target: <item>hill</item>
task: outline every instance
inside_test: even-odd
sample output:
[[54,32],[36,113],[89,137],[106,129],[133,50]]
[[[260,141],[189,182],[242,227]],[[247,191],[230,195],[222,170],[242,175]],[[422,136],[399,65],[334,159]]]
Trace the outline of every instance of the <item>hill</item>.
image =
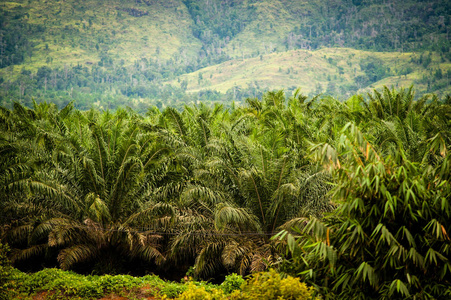
[[[157,57],[161,59],[168,59],[182,46],[192,50],[200,47],[200,43],[192,36],[190,28],[192,20],[185,6],[179,1],[168,1],[164,0],[139,2],[114,0],[110,1],[89,0],[85,1],[70,0],[68,1],[25,1],[5,2],[0,5],[2,16],[3,29],[11,29],[12,39],[23,41],[22,49],[17,49],[18,54],[22,50],[25,54],[22,58],[22,64],[32,69],[45,65],[53,65],[62,66],[66,64],[89,63],[97,63],[111,59],[119,62],[124,59],[127,64],[144,57]],[[5,54],[3,67],[9,62],[14,62]]]
[[203,90],[214,90],[224,93],[230,90],[238,91],[244,89],[254,90],[283,89],[292,91],[301,86],[304,93],[311,94],[325,93],[341,97],[348,97],[354,92],[364,93],[374,88],[380,88],[384,86],[408,86],[414,83],[418,94],[422,94],[432,90],[439,93],[451,93],[451,87],[448,83],[451,76],[451,66],[449,61],[442,61],[437,53],[428,52],[424,54],[391,52],[376,52],[364,51],[347,48],[324,48],[316,51],[300,50],[293,50],[265,55],[258,57],[246,59],[234,59],[221,64],[204,68],[192,73],[186,74],[168,83],[175,85],[179,82],[181,87],[185,83],[188,92],[199,92]]
[[17,0],[0,2],[0,104],[7,105],[15,100],[30,104],[34,98],[38,101],[49,100],[61,105],[74,99],[78,108],[87,108],[94,103],[103,107],[114,107],[118,105],[146,106],[150,104],[173,105],[196,100],[229,101],[239,97],[259,95],[266,89],[283,88],[287,90],[300,86],[309,93],[322,91],[338,95],[344,95],[383,85],[416,85],[420,93],[434,92],[445,93],[449,92],[451,4],[445,0],[396,2],[383,0],[366,1],[360,0],[308,1],[286,0],[134,0],[85,0],[44,1]]

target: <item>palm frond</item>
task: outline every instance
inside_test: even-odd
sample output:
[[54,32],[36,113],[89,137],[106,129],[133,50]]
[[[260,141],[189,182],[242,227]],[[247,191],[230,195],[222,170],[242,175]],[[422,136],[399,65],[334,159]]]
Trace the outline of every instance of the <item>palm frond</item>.
[[81,244],[79,245],[75,245],[64,249],[60,251],[57,258],[61,268],[64,270],[70,269],[74,264],[86,261],[94,258],[98,256],[99,254],[98,248],[92,245],[85,245]]
[[48,245],[46,244],[40,244],[36,245],[33,245],[25,249],[14,249],[11,256],[11,261],[14,263],[20,261],[24,261],[32,258],[38,256],[44,255],[47,249],[48,249]]
[[239,207],[235,207],[227,203],[223,202],[215,205],[214,212],[214,222],[216,230],[223,230],[226,226],[230,226],[240,228],[246,228],[246,230],[255,231],[259,231],[260,227],[258,220],[258,218],[245,208]]
[[222,264],[221,260],[216,259],[220,257],[223,250],[226,245],[225,240],[221,239],[217,239],[211,238],[206,246],[202,248],[202,249],[199,253],[196,258],[195,265],[195,271],[197,276],[207,277],[213,275],[215,271],[221,268]]

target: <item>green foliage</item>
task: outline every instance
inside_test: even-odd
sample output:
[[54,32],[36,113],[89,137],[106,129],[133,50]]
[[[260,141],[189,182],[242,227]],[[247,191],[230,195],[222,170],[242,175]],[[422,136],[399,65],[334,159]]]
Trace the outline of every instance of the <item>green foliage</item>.
[[[180,257],[191,254],[196,256],[195,275],[207,278],[225,267],[243,275],[249,272],[264,270],[275,258],[272,245],[268,244],[268,238],[278,226],[282,226],[290,219],[321,213],[330,209],[327,196],[328,186],[322,173],[317,169],[311,167],[305,158],[294,111],[284,111],[285,96],[281,91],[268,93],[263,100],[249,99],[249,105],[235,112],[235,116],[224,113],[217,107],[213,110],[203,106],[196,108],[187,108],[181,116],[168,108],[162,114],[167,117],[167,125],[188,146],[180,147],[174,153],[186,168],[195,170],[194,177],[187,177],[186,186],[180,196],[185,211],[188,206],[193,219],[184,219],[184,225],[172,242],[173,256]],[[214,228],[214,234],[209,234],[209,228]]]
[[299,230],[300,235],[296,245],[289,247],[293,257],[287,268],[318,287],[325,299],[404,299],[412,297],[419,299],[438,299],[450,297],[450,238],[446,229],[450,227],[451,207],[449,201],[451,186],[449,179],[451,157],[439,133],[429,140],[427,153],[417,161],[409,160],[403,149],[399,147],[393,156],[385,156],[367,141],[365,137],[356,126],[351,123],[344,127],[333,154],[329,157],[319,154],[318,158],[330,166],[337,184],[333,191],[334,199],[340,204],[335,212],[322,220],[312,219]]
[[121,295],[130,294],[132,295],[137,292],[139,288],[144,286],[152,288],[155,295],[158,289],[165,283],[156,276],[145,276],[140,278],[127,275],[119,275],[113,276],[109,275],[99,276],[84,276],[68,271],[64,271],[57,269],[47,269],[31,274],[24,273],[14,269],[8,283],[11,292],[16,297],[31,295],[41,292],[50,292],[53,298],[61,299],[68,298],[88,299],[99,298],[111,294],[117,294]]
[[289,276],[285,277],[271,269],[269,272],[257,273],[245,281],[241,276],[234,274],[228,276],[222,285],[217,285],[200,281],[190,281],[186,283],[166,282],[154,275],[149,275],[142,277],[134,277],[126,275],[83,276],[72,272],[55,269],[47,269],[31,274],[21,272],[16,269],[11,269],[10,275],[6,283],[9,290],[9,296],[16,299],[29,297],[44,292],[41,297],[48,299],[94,299],[109,296],[123,296],[132,298],[146,296],[162,297],[162,299],[183,299],[187,300],[208,299],[212,300],[231,299],[313,299],[312,290],[295,278]]
[[[296,278],[289,276],[285,278],[274,270],[272,268],[271,271],[253,274],[249,279],[245,280],[241,276],[234,274],[227,276],[224,282],[219,286],[214,285],[203,282],[189,282],[185,285],[167,284],[162,288],[161,293],[171,298],[178,296],[177,299],[208,299],[212,300],[223,299],[284,299],[313,299],[313,290],[302,283]],[[172,292],[167,292],[172,289]]]
[[185,299],[185,300],[194,299],[209,299],[213,300],[218,299],[222,299],[224,295],[223,290],[219,286],[209,283],[202,281],[188,281],[187,283],[181,284],[167,282],[163,287],[159,293],[170,298]]
[[9,292],[10,285],[9,282],[11,280],[12,274],[12,268],[10,262],[8,258],[8,253],[10,250],[8,246],[0,242],[0,299],[3,300],[9,299],[10,290]]
[[239,290],[244,282],[245,282],[245,279],[241,276],[235,273],[226,276],[224,281],[220,286],[225,293],[228,294],[232,293],[235,290]]
[[360,63],[361,70],[364,72],[367,78],[368,83],[373,83],[382,79],[385,77],[387,72],[382,60],[373,58],[372,59],[368,59]]
[[182,294],[183,293],[189,288],[187,287],[189,286],[178,283],[167,283],[161,288],[160,293],[170,298],[175,298]]
[[[135,220],[147,221],[149,226],[161,216],[154,215],[151,208],[139,207],[138,199],[144,197],[153,186],[156,174],[151,171],[162,167],[154,164],[162,152],[149,135],[138,135],[138,124],[124,111],[117,111],[114,116],[106,112],[101,116],[92,110],[90,115],[71,114],[72,104],[55,113],[55,107],[47,104],[36,104],[36,115],[42,122],[38,130],[43,134],[31,142],[49,164],[42,166],[41,172],[35,173],[30,180],[20,182],[22,190],[30,190],[41,197],[27,199],[26,209],[35,210],[45,210],[45,214],[21,220],[28,225],[26,232],[20,225],[9,233],[9,238],[21,246],[17,247],[14,260],[23,260],[43,253],[46,248],[59,247],[57,259],[63,269],[68,269],[78,263],[96,260],[96,268],[103,272],[117,273],[125,262],[120,256],[121,252],[129,258],[136,257],[146,261],[150,261],[163,258],[156,245],[157,238],[147,232],[139,232],[131,227]],[[50,200],[53,203],[39,201],[43,198]],[[17,104],[18,109],[25,109]],[[58,141],[65,141],[64,146]],[[161,213],[165,216],[169,211]]]
[[2,37],[0,56],[0,68],[4,68],[8,66],[21,64],[26,58],[32,55],[33,47],[33,42],[28,37],[38,34],[42,30],[41,26],[26,24],[24,20],[28,14],[20,6],[10,10],[0,7],[0,21],[3,25],[0,29],[0,34]]
[[234,292],[232,295],[232,299],[254,300],[263,299],[267,300],[274,299],[286,299],[284,300],[293,299],[313,299],[313,289],[305,284],[300,282],[299,278],[295,278],[290,276],[283,278],[281,274],[272,269],[268,270],[270,271],[254,274],[241,286],[241,292]]
[[201,40],[205,46],[203,47],[208,48],[210,45],[227,43],[244,29],[248,23],[252,21],[252,17],[255,12],[255,8],[251,5],[246,5],[246,3],[236,3],[235,5],[225,2],[214,0],[204,3],[204,1],[194,0],[183,0],[193,20],[197,20],[193,26],[193,35]]
[[193,283],[189,283],[187,289],[176,299],[185,300],[194,300],[199,299],[214,300],[225,299],[222,289],[215,288],[208,290],[203,286],[196,285]]
[[[71,103],[61,110],[52,104],[34,103],[31,109],[16,102],[13,109],[0,108],[0,183],[2,232],[13,249],[11,260],[18,265],[31,265],[30,269],[50,261],[57,261],[62,269],[87,269],[94,274],[128,272],[165,271],[176,267],[193,265],[194,278],[218,278],[229,271],[244,275],[265,270],[281,261],[281,253],[289,253],[291,262],[285,264],[286,270],[315,285],[326,294],[336,295],[359,292],[353,285],[360,285],[371,291],[396,297],[397,290],[413,294],[430,293],[446,284],[448,248],[448,151],[451,139],[449,98],[442,102],[436,96],[415,100],[412,89],[392,90],[385,88],[363,97],[355,95],[343,103],[329,96],[306,97],[298,90],[289,98],[281,91],[268,92],[261,98],[248,98],[245,105],[228,109],[222,106],[192,105],[179,110],[169,107],[162,110],[153,107],[144,117],[130,110],[104,111],[77,111]],[[76,292],[87,295],[105,291],[109,285],[121,285],[106,276],[103,283],[87,283]],[[223,286],[226,293],[238,287],[241,278],[234,274]],[[44,285],[49,272],[30,279],[32,290]],[[174,297],[181,294],[186,287],[168,285],[166,294]],[[284,240],[271,240],[271,236],[283,229]],[[65,290],[64,282],[55,281],[54,289]],[[297,240],[293,230],[300,227],[302,239]],[[376,253],[394,253],[389,257],[381,257]]]

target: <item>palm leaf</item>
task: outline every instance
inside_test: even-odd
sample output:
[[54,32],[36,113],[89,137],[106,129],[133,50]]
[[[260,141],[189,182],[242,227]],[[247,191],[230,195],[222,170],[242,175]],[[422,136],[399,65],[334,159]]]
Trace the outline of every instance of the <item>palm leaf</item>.
[[67,270],[71,268],[74,264],[87,261],[93,259],[99,255],[98,248],[92,245],[86,245],[80,244],[82,245],[75,245],[64,249],[60,251],[57,258],[60,265],[63,270]]

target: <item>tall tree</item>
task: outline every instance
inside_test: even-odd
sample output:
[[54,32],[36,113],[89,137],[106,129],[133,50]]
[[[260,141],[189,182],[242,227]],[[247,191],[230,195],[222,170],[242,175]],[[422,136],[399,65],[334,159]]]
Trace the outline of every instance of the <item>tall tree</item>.
[[336,211],[322,220],[313,218],[299,230],[299,238],[295,244],[293,236],[288,236],[288,248],[291,252],[292,260],[287,265],[287,271],[298,273],[306,280],[316,285],[323,296],[327,299],[396,299],[417,298],[421,299],[444,298],[450,296],[450,239],[448,232],[451,209],[449,198],[451,191],[449,180],[450,157],[447,147],[439,137],[434,138],[428,145],[429,151],[434,154],[437,161],[427,161],[415,162],[410,160],[402,148],[398,148],[397,155],[385,157],[372,146],[354,124],[348,124],[344,129],[337,148],[330,151],[330,155],[324,155],[324,145],[315,146],[319,160],[329,166],[337,184],[333,191],[333,198],[339,205]]
[[[31,247],[16,252],[15,259],[25,259],[49,248],[55,248],[59,251],[58,260],[62,268],[67,269],[80,262],[97,260],[98,264],[103,264],[104,272],[111,271],[117,263],[119,254],[129,257],[136,257],[149,261],[164,258],[157,248],[158,235],[151,234],[152,222],[171,213],[163,210],[152,202],[149,196],[157,181],[164,172],[164,160],[158,165],[154,163],[161,159],[163,153],[153,135],[140,133],[136,117],[120,109],[114,114],[107,112],[101,114],[94,111],[69,113],[55,124],[58,132],[51,150],[51,161],[34,175],[34,181],[28,183],[28,188],[36,195],[29,201],[49,212],[9,232],[10,240],[17,241],[22,237],[27,238]],[[48,119],[53,120],[55,116],[49,115]],[[39,241],[40,247],[34,246]]]

